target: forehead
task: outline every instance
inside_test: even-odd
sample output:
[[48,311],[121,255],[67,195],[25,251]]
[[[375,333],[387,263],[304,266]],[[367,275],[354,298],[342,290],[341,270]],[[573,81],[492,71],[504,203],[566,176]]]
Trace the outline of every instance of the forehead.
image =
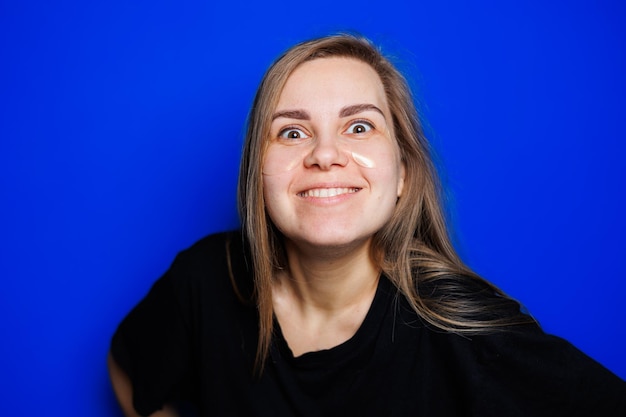
[[386,111],[387,107],[385,90],[379,76],[369,64],[353,58],[333,57],[329,58],[320,58],[305,62],[296,68],[288,78],[279,97],[277,109],[280,110],[308,105],[317,106],[343,106],[347,104],[370,103],[381,107]]

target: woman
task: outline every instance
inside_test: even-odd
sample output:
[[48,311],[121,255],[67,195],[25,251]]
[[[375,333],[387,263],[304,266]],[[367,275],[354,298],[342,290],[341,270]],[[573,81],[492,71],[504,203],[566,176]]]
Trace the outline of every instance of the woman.
[[113,339],[109,364],[113,386],[126,415],[177,415],[172,405],[184,401],[194,403],[200,415],[314,416],[365,415],[483,416],[626,415],[626,383],[561,339],[544,334],[531,317],[521,312],[519,304],[463,266],[450,243],[441,207],[437,179],[406,82],[393,66],[366,39],[343,35],[321,38],[294,46],[274,63],[261,82],[251,111],[240,173],[239,196],[242,231],[209,236],[182,253],[146,297],[123,321]]

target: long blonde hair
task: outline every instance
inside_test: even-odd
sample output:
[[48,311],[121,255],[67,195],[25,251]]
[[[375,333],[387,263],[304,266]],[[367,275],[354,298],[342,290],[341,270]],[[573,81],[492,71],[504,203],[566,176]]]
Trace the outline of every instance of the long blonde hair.
[[239,176],[238,199],[243,232],[249,244],[252,258],[255,284],[255,298],[259,314],[259,339],[257,353],[257,363],[261,369],[269,350],[273,327],[272,282],[276,269],[284,265],[285,259],[282,238],[266,212],[263,192],[262,165],[270,134],[271,117],[287,79],[298,66],[307,61],[329,57],[344,57],[356,59],[368,64],[378,73],[385,90],[406,175],[403,193],[390,220],[373,238],[372,255],[384,273],[407,299],[412,307],[425,323],[446,331],[468,334],[484,333],[513,324],[533,321],[527,316],[519,313],[519,305],[466,267],[459,258],[450,241],[441,202],[441,189],[427,140],[425,136],[406,80],[388,59],[367,39],[351,35],[334,35],[300,43],[289,49],[272,64],[263,78],[257,91],[249,117]]

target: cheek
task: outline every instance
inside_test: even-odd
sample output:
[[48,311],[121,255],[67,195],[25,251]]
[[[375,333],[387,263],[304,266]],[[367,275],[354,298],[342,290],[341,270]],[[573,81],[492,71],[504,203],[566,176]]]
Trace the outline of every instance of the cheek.
[[383,185],[380,197],[386,200],[397,202],[397,198],[401,196],[404,188],[405,169],[401,161],[399,149],[389,139],[376,141],[366,141],[353,145],[352,156],[355,162],[365,169],[361,171],[373,181]]
[[262,175],[270,177],[286,173],[296,168],[304,159],[308,151],[308,148],[303,146],[287,146],[279,144],[271,144],[267,149],[262,169]]
[[275,222],[276,217],[281,217],[281,213],[284,213],[284,208],[287,203],[288,193],[290,181],[286,175],[267,175],[263,174],[263,194],[266,210],[268,214]]
[[351,155],[353,160],[359,165],[365,168],[374,168],[377,166],[376,165],[375,161],[371,158],[366,156],[361,153],[352,150]]
[[376,170],[387,175],[392,175],[397,176],[401,174],[401,165],[399,156],[399,152],[393,144],[387,138],[375,140],[356,142],[351,146],[351,152],[352,158],[356,164],[364,168]]
[[278,190],[280,187],[280,182],[278,177],[274,176],[268,176],[263,173],[263,193],[265,204],[269,209],[272,205],[276,198],[278,194]]
[[406,169],[405,165],[401,163],[401,166],[399,171],[399,175],[397,191],[397,196],[398,198],[402,196],[404,187],[406,173]]

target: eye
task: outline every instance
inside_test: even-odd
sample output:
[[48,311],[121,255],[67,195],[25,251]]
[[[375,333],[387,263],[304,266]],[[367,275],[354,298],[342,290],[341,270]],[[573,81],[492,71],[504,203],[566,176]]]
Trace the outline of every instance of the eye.
[[284,129],[279,132],[278,137],[284,139],[298,139],[307,138],[308,136],[305,132],[300,129],[291,127],[289,127]]
[[358,135],[366,133],[372,130],[373,129],[373,125],[369,122],[360,120],[361,121],[356,121],[350,124],[347,130],[345,131],[349,134],[354,134]]

